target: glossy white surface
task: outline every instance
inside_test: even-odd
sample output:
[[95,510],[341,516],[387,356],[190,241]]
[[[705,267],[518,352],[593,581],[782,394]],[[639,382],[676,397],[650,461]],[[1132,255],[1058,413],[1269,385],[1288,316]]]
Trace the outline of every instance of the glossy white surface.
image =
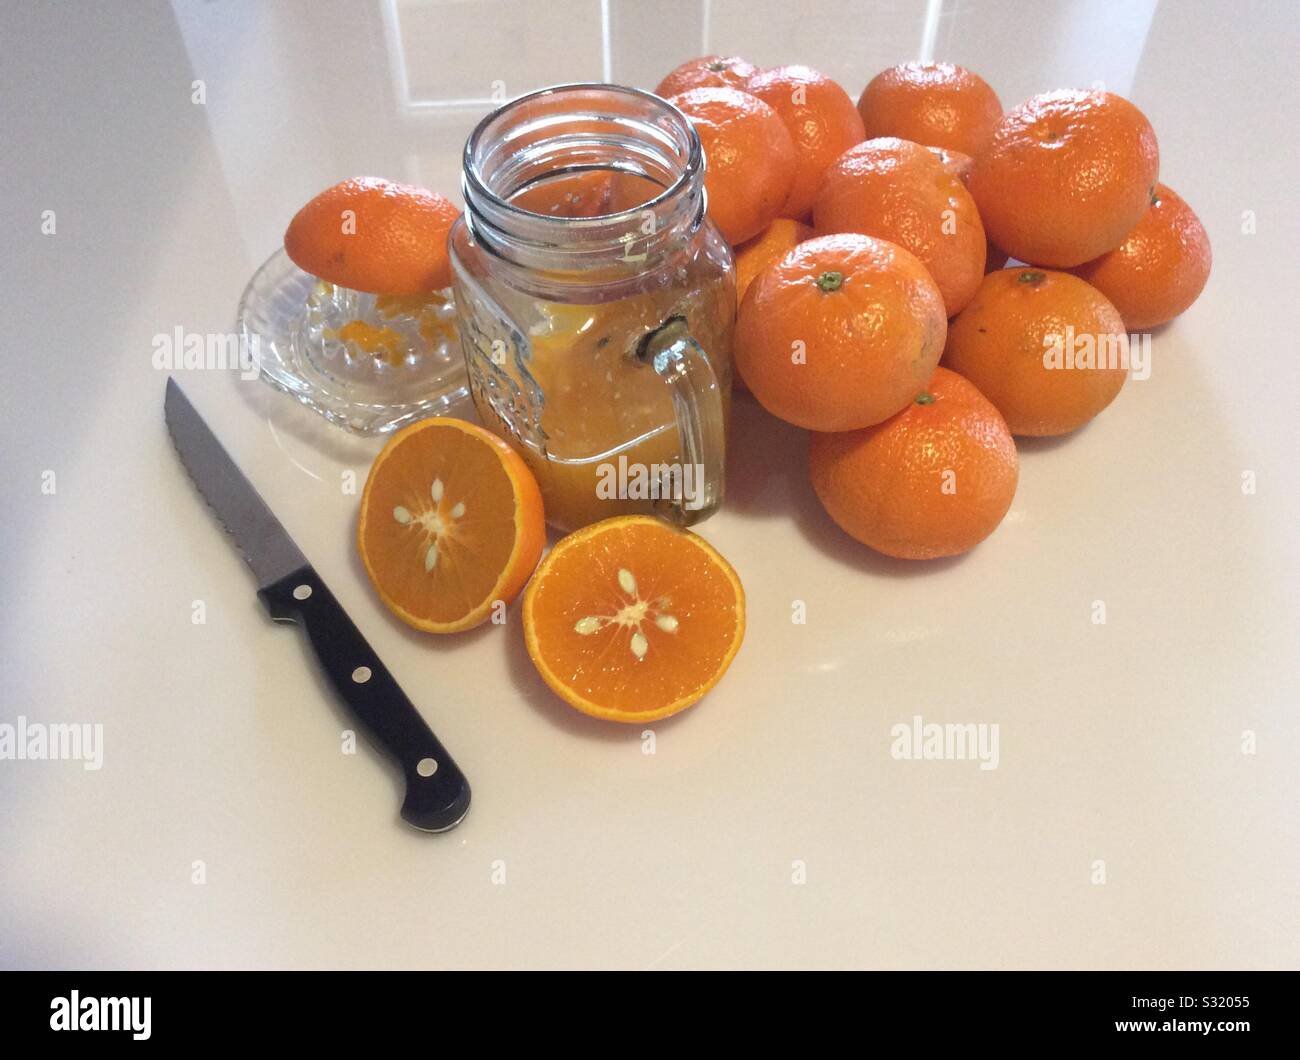
[[[0,964],[7,966],[1049,966],[1292,966],[1300,960],[1298,442],[1295,325],[1300,24],[1293,4],[694,0],[598,2],[336,3],[135,3],[128,17],[94,5],[6,5],[0,139],[5,145],[0,287],[5,293],[0,720],[102,723],[104,765],[0,760]],[[329,183],[364,171],[456,191],[461,143],[494,94],[601,76],[649,87],[676,62],[706,50],[818,66],[856,92],[882,67],[926,53],[972,66],[1012,105],[1033,92],[1102,80],[1143,107],[1160,136],[1163,177],[1199,211],[1214,244],[1214,274],[1200,303],[1154,338],[1154,372],[1075,438],[1023,446],[1020,490],[1005,525],[960,561],[906,567],[859,550],[823,517],[804,479],[802,438],[741,401],[728,508],[702,530],[736,565],[749,591],[749,637],[728,678],[700,707],[656,727],[656,754],[644,755],[641,733],[576,716],[547,693],[523,653],[518,622],[440,641],[409,632],[382,610],[355,560],[349,473],[362,480],[377,443],[354,440],[265,386],[217,372],[182,371],[179,379],[472,779],[475,805],[458,831],[431,838],[398,823],[396,785],[369,750],[340,754],[341,720],[297,632],[266,619],[248,572],[190,487],[164,434],[155,334],[229,332],[239,292],[300,204]],[[917,714],[936,722],[999,723],[1000,766],[893,760],[889,728]]]

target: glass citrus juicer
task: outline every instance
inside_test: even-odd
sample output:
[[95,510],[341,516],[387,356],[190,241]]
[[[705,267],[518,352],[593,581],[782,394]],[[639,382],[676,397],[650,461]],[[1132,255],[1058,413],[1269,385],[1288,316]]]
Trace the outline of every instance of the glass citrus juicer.
[[449,236],[456,312],[473,401],[484,423],[521,453],[540,483],[549,523],[567,531],[613,515],[656,512],[686,526],[708,517],[721,503],[732,372],[731,345],[736,303],[732,251],[705,214],[703,153],[696,132],[676,107],[649,93],[613,85],[579,84],[551,88],[516,99],[484,118],[467,141],[462,180],[466,209]]
[[[256,272],[242,296],[237,315],[241,339],[256,358],[262,378],[335,423],[361,434],[385,433],[425,417],[445,412],[467,396],[467,379],[456,333],[454,308],[450,289],[395,293],[351,289],[298,267],[283,246]],[[373,230],[355,210],[338,211],[338,223],[354,225],[347,237],[360,240]],[[411,194],[422,190],[369,178],[358,178],[345,185],[375,183]]]

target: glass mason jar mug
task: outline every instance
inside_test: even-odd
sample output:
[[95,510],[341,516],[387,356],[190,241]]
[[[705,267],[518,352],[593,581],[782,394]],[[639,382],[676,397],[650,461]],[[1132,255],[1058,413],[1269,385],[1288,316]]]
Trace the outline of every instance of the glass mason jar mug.
[[735,284],[731,250],[705,214],[702,149],[693,128],[677,108],[646,92],[609,85],[571,85],[549,89],[516,99],[482,120],[465,147],[463,183],[466,210],[450,237],[457,314],[473,399],[484,422],[525,458],[540,483],[549,522],[568,531],[612,515],[657,511],[685,525],[707,518],[721,502],[731,385]]

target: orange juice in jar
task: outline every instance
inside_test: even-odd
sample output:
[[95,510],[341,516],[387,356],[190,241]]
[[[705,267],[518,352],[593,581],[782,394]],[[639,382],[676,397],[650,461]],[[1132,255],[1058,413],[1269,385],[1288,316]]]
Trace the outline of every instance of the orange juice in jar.
[[681,112],[646,92],[606,85],[577,85],[545,90],[509,103],[482,122],[466,146],[464,185],[467,210],[450,235],[457,311],[475,404],[485,423],[519,450],[540,481],[549,522],[567,531],[616,514],[658,511],[686,525],[707,517],[721,503],[731,380],[731,340],[736,306],[731,251],[704,213],[703,160],[698,139]]

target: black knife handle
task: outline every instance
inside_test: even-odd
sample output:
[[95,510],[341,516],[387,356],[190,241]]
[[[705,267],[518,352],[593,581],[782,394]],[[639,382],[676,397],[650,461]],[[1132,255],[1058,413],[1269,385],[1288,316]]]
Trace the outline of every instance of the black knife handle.
[[400,814],[409,824],[427,831],[446,831],[461,821],[469,809],[470,789],[466,778],[310,564],[258,592],[273,619],[303,625],[321,665],[339,696],[379,746],[402,766],[407,789]]

